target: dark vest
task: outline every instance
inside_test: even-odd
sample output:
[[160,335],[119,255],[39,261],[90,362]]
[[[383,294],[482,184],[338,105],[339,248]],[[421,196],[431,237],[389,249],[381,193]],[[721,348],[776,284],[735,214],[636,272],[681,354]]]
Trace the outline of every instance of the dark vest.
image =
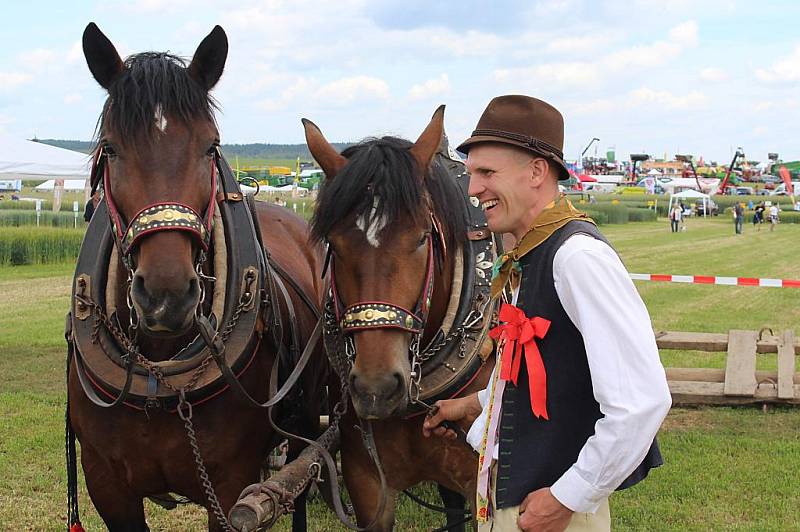
[[[569,236],[582,232],[607,243],[595,226],[587,222],[571,221],[521,260],[522,276],[518,305],[528,317],[539,316],[550,320],[551,324],[545,338],[536,340],[543,358],[547,379],[547,408],[549,420],[535,418],[531,410],[527,369],[523,357],[517,386],[508,381],[504,391],[499,433],[499,453],[495,503],[498,508],[512,507],[520,504],[530,492],[553,485],[575,462],[582,447],[593,433],[595,422],[603,416],[594,397],[589,368],[582,336],[563,309],[555,290],[553,275],[553,260],[556,252]],[[629,487],[645,478],[650,469],[664,463],[655,440],[644,460],[617,490]]]

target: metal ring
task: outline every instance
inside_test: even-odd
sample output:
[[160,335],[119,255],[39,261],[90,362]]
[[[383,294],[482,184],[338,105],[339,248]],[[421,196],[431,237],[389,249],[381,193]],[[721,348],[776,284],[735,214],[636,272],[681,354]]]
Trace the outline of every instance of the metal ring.
[[258,181],[254,178],[250,176],[243,176],[241,177],[237,177],[237,180],[240,185],[250,186],[246,183],[252,182],[256,189],[254,196],[258,195],[260,191],[260,185]]

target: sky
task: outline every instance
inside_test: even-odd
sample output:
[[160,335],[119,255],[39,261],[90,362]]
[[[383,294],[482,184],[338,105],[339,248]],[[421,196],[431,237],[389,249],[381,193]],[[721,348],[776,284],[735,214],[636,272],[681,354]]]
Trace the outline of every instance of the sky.
[[303,143],[302,116],[316,122],[330,141],[348,142],[388,133],[415,140],[439,104],[446,104],[445,126],[452,143],[467,138],[490,99],[501,94],[524,94],[540,98],[556,106],[565,117],[565,158],[575,160],[593,137],[601,139],[586,154],[615,147],[618,158],[641,152],[661,157],[685,152],[726,164],[740,145],[750,159],[765,161],[768,152],[778,152],[783,160],[800,159],[800,34],[793,26],[800,17],[800,2],[716,0],[513,0],[438,2],[431,0],[296,0],[118,0],[54,2],[34,0],[5,3],[0,62],[0,133],[26,137],[90,140],[106,94],[89,73],[80,44],[84,26],[94,20],[124,56],[146,50],[169,51],[189,59],[204,36],[218,23],[225,29],[231,45],[224,74],[213,93],[222,108],[218,117],[223,143]]

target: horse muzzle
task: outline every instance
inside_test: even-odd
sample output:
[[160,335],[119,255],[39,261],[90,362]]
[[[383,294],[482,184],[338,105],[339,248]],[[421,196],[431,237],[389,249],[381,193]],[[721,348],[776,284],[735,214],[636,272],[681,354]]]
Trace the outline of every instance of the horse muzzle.
[[139,326],[148,334],[155,336],[176,336],[185,333],[193,324],[195,312],[200,302],[201,292],[199,279],[194,275],[184,284],[182,289],[158,290],[148,290],[144,277],[138,274],[134,274],[131,289],[131,300],[139,318]]
[[357,414],[360,418],[370,420],[385,419],[405,410],[408,404],[408,377],[396,372],[367,377],[354,368],[350,373],[350,387],[352,403]]

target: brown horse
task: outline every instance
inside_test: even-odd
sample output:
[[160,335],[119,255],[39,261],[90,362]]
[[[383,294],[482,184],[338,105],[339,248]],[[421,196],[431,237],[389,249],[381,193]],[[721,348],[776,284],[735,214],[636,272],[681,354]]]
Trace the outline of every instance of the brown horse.
[[[314,310],[321,298],[319,249],[310,245],[306,222],[283,208],[258,203],[256,224],[227,165],[219,156],[219,135],[213,115],[215,104],[208,94],[222,75],[228,48],[226,35],[219,25],[201,42],[190,64],[170,54],[149,52],[131,56],[124,63],[107,37],[92,22],[83,33],[83,48],[90,71],[109,95],[98,124],[97,173],[92,177],[103,182],[104,198],[87,233],[82,255],[99,264],[95,274],[77,278],[69,339],[74,342],[68,378],[68,418],[81,445],[81,460],[90,499],[110,531],[147,531],[142,498],[177,493],[208,509],[210,530],[224,530],[224,517],[244,487],[258,480],[267,453],[279,442],[268,421],[266,410],[241,399],[245,392],[257,401],[266,401],[273,363],[292,334],[303,349],[317,320]],[[321,383],[326,377],[321,355],[312,360],[293,396],[298,406],[291,412],[282,408],[278,416],[295,416],[304,435],[315,435],[318,426]],[[113,243],[92,249],[94,234],[113,234]],[[201,320],[218,328],[213,339],[198,334]],[[108,385],[113,372],[126,374],[133,384]],[[223,368],[229,361],[240,386],[225,377]],[[80,333],[95,326],[90,341],[80,342]],[[102,352],[124,354],[116,366]],[[186,430],[188,424],[196,435],[193,447]],[[108,285],[94,279],[108,273]],[[109,301],[118,302],[112,315]],[[270,256],[263,255],[259,237]],[[241,250],[258,250],[246,257]],[[289,342],[289,352],[299,347]]]
[[[419,376],[427,374],[417,355],[437,341],[451,301],[455,258],[468,240],[465,199],[454,180],[444,173],[441,165],[430,165],[443,137],[443,106],[415,143],[392,137],[367,140],[338,154],[314,124],[304,120],[308,148],[326,174],[312,222],[312,235],[329,243],[332,289],[328,306],[335,308],[352,366],[347,379],[353,406],[342,424],[342,466],[345,483],[354,505],[359,526],[373,525],[374,530],[390,530],[394,524],[395,500],[400,491],[424,481],[433,481],[472,500],[475,489],[477,455],[463,442],[422,437],[423,415],[409,416],[409,408],[419,394]],[[385,505],[383,513],[373,522],[380,507],[381,495],[379,478],[356,428],[357,416],[372,423],[377,451],[387,479],[389,503]],[[461,396],[484,388],[492,368],[491,361],[479,364],[467,382],[455,391]]]

